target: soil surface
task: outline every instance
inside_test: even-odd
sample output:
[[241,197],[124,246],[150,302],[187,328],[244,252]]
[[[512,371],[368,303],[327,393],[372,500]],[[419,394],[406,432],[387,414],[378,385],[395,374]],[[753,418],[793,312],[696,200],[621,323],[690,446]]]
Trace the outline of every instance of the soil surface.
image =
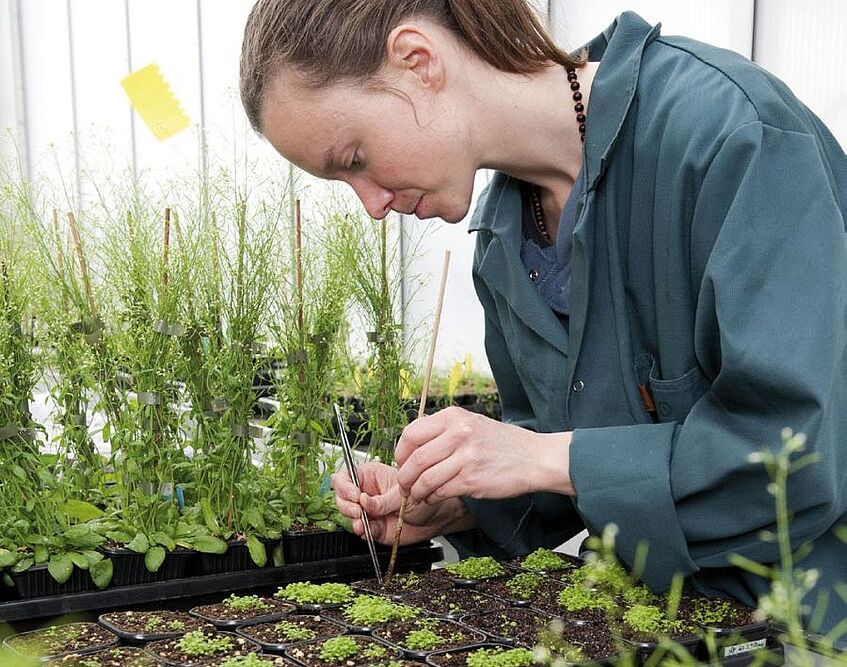
[[294,610],[294,605],[269,597],[260,597],[260,601],[264,608],[252,610],[238,610],[230,608],[225,602],[194,607],[189,611],[193,615],[215,621],[249,621],[257,618],[269,616],[281,616]]
[[[315,640],[324,639],[345,633],[344,627],[330,620],[323,619],[319,616],[302,614],[290,614],[277,621],[243,626],[239,628],[238,632],[261,644],[278,646],[291,644],[314,639]],[[290,638],[286,635],[285,626],[289,624],[293,624],[300,630],[312,633],[311,636]]]
[[482,631],[494,638],[503,639],[530,647],[536,644],[539,631],[547,626],[551,619],[547,616],[526,608],[511,608],[505,611],[496,613],[480,613],[463,616],[461,621],[474,628]]
[[127,634],[139,636],[140,638],[161,639],[180,636],[188,632],[202,628],[210,629],[210,626],[199,619],[195,618],[184,612],[168,610],[159,610],[157,611],[123,611],[111,612],[101,615],[101,622],[106,623]]
[[[406,650],[421,654],[425,654],[434,651],[461,647],[481,643],[486,639],[483,634],[453,621],[429,618],[406,621],[397,621],[386,624],[374,631],[374,636]],[[438,645],[427,648],[408,647],[408,637],[411,632],[428,629],[443,639]]]
[[502,611],[509,607],[510,603],[471,589],[449,589],[435,592],[425,592],[406,595],[402,597],[402,602],[412,606],[426,609],[434,614],[456,618],[465,614],[480,611]]
[[[723,629],[736,628],[759,622],[754,616],[755,610],[733,599],[727,598],[697,598],[683,597],[680,603],[678,611],[678,618],[706,627]],[[719,606],[727,610],[725,620],[715,623],[698,623],[698,617],[694,612],[700,605],[708,609]]]
[[436,574],[436,570],[421,573],[395,574],[387,585],[381,586],[375,578],[366,579],[355,582],[351,585],[354,589],[382,595],[401,595],[418,592],[429,592],[452,588],[452,582],[442,575]]
[[[561,641],[569,645],[579,648],[587,661],[596,661],[616,655],[621,652],[615,645],[610,631],[606,625],[592,624],[579,624],[566,623],[562,626]],[[554,655],[561,655],[561,651],[557,650],[556,643],[545,643]]]
[[117,644],[117,636],[94,623],[73,623],[67,625],[50,627],[9,637],[5,642],[9,647],[22,654],[34,656],[49,657],[72,652],[86,652],[87,649],[104,648]]
[[[326,640],[304,643],[290,647],[286,651],[286,655],[310,667],[321,667],[331,665],[347,667],[375,667],[388,664],[391,660],[398,660],[402,658],[402,653],[396,649],[379,642],[368,636],[356,635],[347,635],[358,644],[359,648],[358,654],[341,662],[325,660],[320,657],[321,650]],[[385,654],[377,655],[367,653],[375,651],[382,653],[383,649]],[[416,664],[420,667],[420,663]]]
[[210,655],[191,655],[180,648],[179,644],[182,638],[177,638],[152,642],[146,646],[146,650],[170,664],[191,667],[198,665],[203,665],[214,660],[221,660],[228,657],[244,655],[258,651],[260,647],[243,637],[228,633],[220,633],[212,631],[203,631],[204,636],[217,638],[224,637],[229,640],[228,646]]
[[537,598],[531,602],[531,607],[551,616],[558,617],[568,622],[580,621],[593,623],[601,625],[606,625],[607,621],[607,616],[604,611],[597,609],[587,609],[572,611],[567,610],[564,606],[559,603],[556,596]]
[[482,581],[476,586],[477,590],[519,603],[527,603],[532,604],[534,600],[550,600],[555,601],[565,585],[557,580],[539,574],[534,576],[538,578],[538,587],[529,595],[522,595],[518,592],[514,592],[509,589],[509,583],[513,580],[515,575]]
[[141,648],[131,647],[120,647],[86,655],[72,654],[49,661],[46,666],[89,667],[159,667],[159,661]]
[[[258,658],[264,663],[274,666],[283,666],[298,665],[294,662],[281,656],[262,655]],[[225,658],[220,660],[204,664],[203,667],[225,667],[228,659]]]

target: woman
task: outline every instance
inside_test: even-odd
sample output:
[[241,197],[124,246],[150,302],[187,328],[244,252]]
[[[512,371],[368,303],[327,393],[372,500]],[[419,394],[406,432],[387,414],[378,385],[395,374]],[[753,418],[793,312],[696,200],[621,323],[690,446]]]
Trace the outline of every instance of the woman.
[[475,170],[489,167],[497,173],[478,204],[469,227],[478,234],[473,277],[486,317],[486,348],[502,400],[504,424],[453,407],[407,426],[397,446],[398,470],[374,463],[361,468],[361,495],[343,474],[333,477],[338,506],[361,535],[360,512],[366,510],[378,541],[390,543],[402,494],[410,496],[404,542],[450,533],[463,550],[513,555],[560,543],[584,527],[598,533],[607,522],[618,525],[617,555],[631,566],[640,542],[650,547],[642,579],[655,590],[664,590],[678,571],[702,594],[730,595],[753,605],[770,583],[730,564],[730,553],[768,564],[779,559],[778,547],[759,538],[776,520],[767,474],[749,456],[765,445],[777,446],[784,426],[803,432],[819,461],[791,477],[792,543],[816,542],[802,566],[820,570],[819,584],[804,602],[811,606],[828,594],[823,630],[847,615],[847,603],[832,591],[847,575],[847,547],[834,532],[847,518],[847,241],[843,211],[847,208],[847,158],[827,129],[778,80],[737,55],[683,38],[668,38],[633,14],[623,14],[576,59],[554,45],[522,0],[259,0],[248,20],[241,62],[241,97],[252,124],[283,156],[312,174],[349,183],[374,219],[394,211],[457,222],[468,212]]

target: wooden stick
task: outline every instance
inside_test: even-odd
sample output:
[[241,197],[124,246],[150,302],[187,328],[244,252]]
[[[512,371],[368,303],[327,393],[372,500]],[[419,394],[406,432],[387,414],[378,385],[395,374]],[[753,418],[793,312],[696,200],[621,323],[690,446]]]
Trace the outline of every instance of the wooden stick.
[[93,320],[99,320],[99,315],[94,298],[89,275],[88,266],[84,253],[79,233],[73,212],[68,212],[67,215],[70,228],[76,251],[90,312]]
[[162,278],[162,283],[166,291],[168,285],[168,268],[169,256],[170,234],[170,229],[171,209],[167,206],[165,209],[164,223],[163,242]]
[[[299,198],[295,200],[295,266],[297,319],[299,348],[298,352],[299,378],[300,385],[304,386],[306,381],[305,362],[300,359],[305,352],[305,344],[306,336],[305,327],[303,282],[304,282],[302,259],[302,236],[301,213],[301,204]],[[306,456],[303,452],[298,465],[298,472],[300,495],[305,503],[306,495]]]
[[[419,419],[424,416],[431,376],[437,339],[440,323],[450,259],[450,251],[446,250],[445,252],[438,297],[428,355],[417,418]],[[387,585],[393,575],[407,506],[408,496],[403,496],[401,502],[389,563],[384,582]]]

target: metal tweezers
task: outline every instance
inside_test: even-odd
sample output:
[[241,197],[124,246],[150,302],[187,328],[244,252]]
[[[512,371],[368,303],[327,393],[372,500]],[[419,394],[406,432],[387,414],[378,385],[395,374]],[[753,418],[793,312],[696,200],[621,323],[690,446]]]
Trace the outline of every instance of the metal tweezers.
[[[361,490],[353,455],[347,435],[345,426],[346,422],[343,418],[338,404],[334,404],[334,409],[338,424],[338,430],[341,438],[342,450],[346,467],[352,481],[357,488]],[[375,543],[366,511],[362,508],[362,519],[365,535],[378,584],[383,586],[383,579],[377,554]]]

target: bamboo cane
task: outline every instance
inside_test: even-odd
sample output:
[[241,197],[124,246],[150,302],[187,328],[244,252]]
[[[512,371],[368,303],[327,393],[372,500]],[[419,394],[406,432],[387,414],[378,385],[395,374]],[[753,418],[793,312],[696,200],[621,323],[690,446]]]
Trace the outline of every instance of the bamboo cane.
[[[304,282],[302,258],[302,239],[301,206],[300,199],[295,199],[295,270],[298,337],[300,348],[298,356],[300,368],[299,379],[302,388],[306,383],[305,371],[305,363],[302,359],[302,355],[305,351],[305,339],[306,341],[304,306]],[[298,472],[300,495],[305,501],[306,495],[306,458],[304,453],[300,458],[298,466]]]
[[68,212],[67,215],[70,228],[76,251],[90,312],[93,320],[98,322],[99,318],[99,313],[93,296],[88,267],[81,241],[75,218],[73,212]]
[[[440,323],[450,259],[450,250],[445,251],[438,298],[427,360],[417,418],[421,419],[424,415],[430,382],[437,339]],[[393,575],[408,501],[408,496],[403,496],[401,501],[388,568],[384,580],[384,585],[388,584]]]

